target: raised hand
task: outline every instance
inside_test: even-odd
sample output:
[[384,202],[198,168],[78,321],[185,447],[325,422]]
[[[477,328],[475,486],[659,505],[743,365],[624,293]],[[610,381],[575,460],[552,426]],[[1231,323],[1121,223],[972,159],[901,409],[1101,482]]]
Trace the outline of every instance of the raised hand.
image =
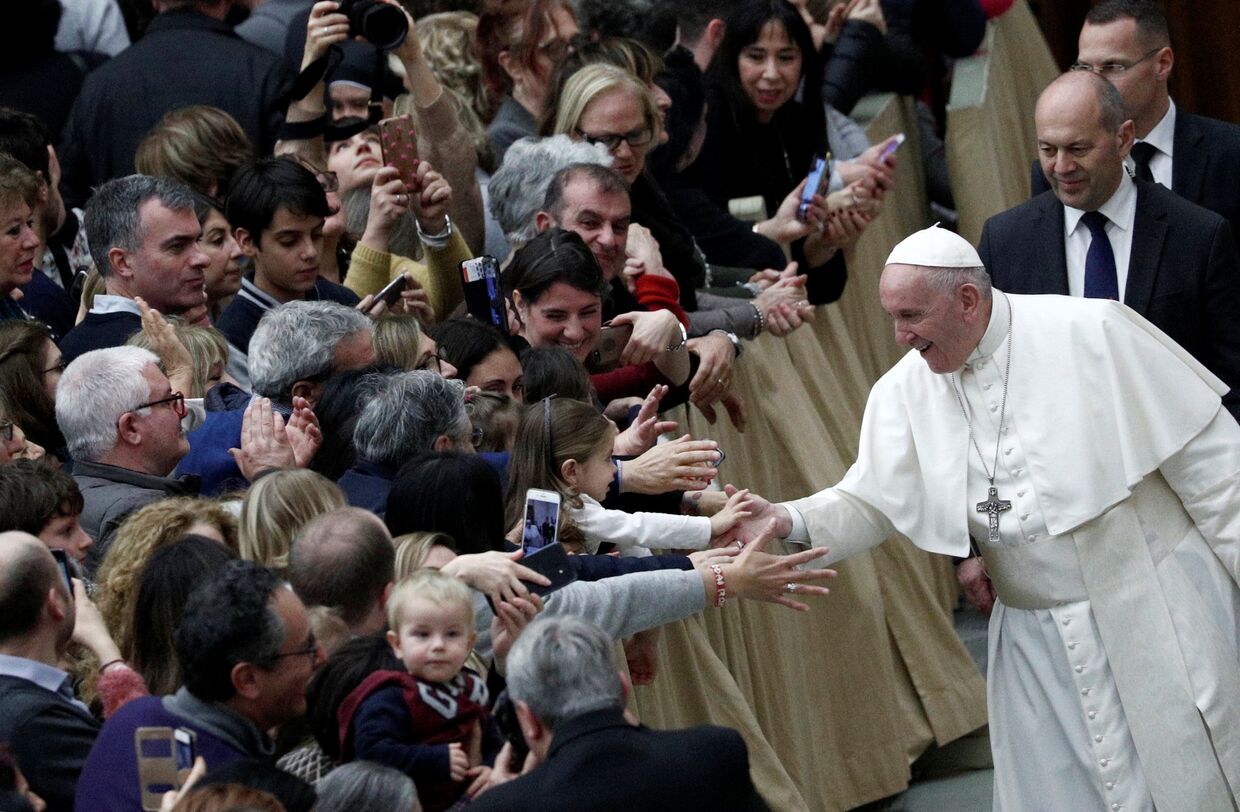
[[[769,527],[776,538],[786,538],[792,529],[792,522],[787,510],[779,505],[773,504],[759,494],[749,493],[749,508],[750,516],[739,522],[736,528],[736,539],[749,544]],[[738,492],[734,486],[726,485],[723,491],[730,497]]]
[[654,445],[659,435],[676,430],[679,425],[674,421],[659,419],[658,406],[669,390],[668,386],[660,384],[655,386],[643,401],[636,417],[625,431],[618,434],[613,444],[613,454],[621,456],[635,456],[644,453]]
[[771,539],[776,537],[775,521],[767,524],[753,541],[746,544],[731,563],[722,566],[729,595],[779,604],[800,611],[807,611],[809,607],[790,595],[828,595],[829,589],[809,583],[836,577],[836,571],[828,569],[799,570],[798,567],[828,554],[828,548],[816,548],[785,556],[775,555],[765,552],[765,548]]

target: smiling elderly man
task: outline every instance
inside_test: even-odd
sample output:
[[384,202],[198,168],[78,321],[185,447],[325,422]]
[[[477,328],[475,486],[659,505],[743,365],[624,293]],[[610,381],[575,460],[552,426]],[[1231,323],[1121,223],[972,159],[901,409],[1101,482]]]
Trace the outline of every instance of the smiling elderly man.
[[880,302],[894,321],[896,340],[911,351],[874,386],[865,411],[857,460],[839,484],[808,498],[778,505],[761,504],[742,531],[750,536],[773,519],[780,536],[831,549],[830,562],[872,547],[898,531],[929,552],[968,556],[970,535],[978,546],[998,598],[990,622],[988,690],[997,810],[1137,809],[1230,810],[1240,797],[1240,661],[1235,633],[1240,593],[1240,428],[1221,403],[1226,386],[1154,326],[1120,303],[1058,296],[1022,296],[994,290],[976,251],[958,235],[933,227],[906,238],[891,253],[880,281]]

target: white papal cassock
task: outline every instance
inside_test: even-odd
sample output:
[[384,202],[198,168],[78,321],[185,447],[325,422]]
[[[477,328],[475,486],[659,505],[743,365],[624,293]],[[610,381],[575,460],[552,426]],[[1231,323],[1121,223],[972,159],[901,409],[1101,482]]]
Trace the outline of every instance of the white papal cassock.
[[[1240,804],[1240,429],[1220,403],[1226,387],[1162,333],[1121,303],[1054,296],[1017,296],[995,291],[991,321],[979,346],[956,376],[988,468],[999,445],[996,487],[1013,508],[999,517],[1000,543],[987,545],[987,516],[974,510],[989,488],[948,375],[937,375],[912,351],[875,385],[865,409],[858,460],[836,487],[791,503],[814,545],[831,547],[830,562],[879,543],[898,529],[926,551],[967,556],[967,532],[980,542],[999,597],[989,627],[988,696],[995,763],[995,810],[1233,810]],[[1004,427],[998,432],[1010,323],[1011,366]]]

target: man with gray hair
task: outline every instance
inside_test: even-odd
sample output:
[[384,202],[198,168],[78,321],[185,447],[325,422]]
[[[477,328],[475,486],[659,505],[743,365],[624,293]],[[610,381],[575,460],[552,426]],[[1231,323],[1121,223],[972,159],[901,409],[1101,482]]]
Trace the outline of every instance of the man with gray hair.
[[133,174],[103,184],[90,199],[85,212],[85,223],[92,257],[106,285],[107,294],[97,295],[85,319],[65,336],[60,345],[66,364],[87,351],[123,345],[141,326],[136,298],[143,298],[151,307],[167,315],[180,315],[192,322],[207,319],[204,273],[210,260],[197,243],[202,230],[196,216],[192,191],[178,180]]
[[613,160],[605,147],[571,139],[564,134],[543,138],[525,137],[508,148],[502,164],[492,177],[488,186],[491,213],[503,230],[511,248],[515,250],[539,233],[534,219],[542,208],[548,187],[558,171],[575,164],[594,164],[610,167]]
[[631,723],[625,716],[624,704],[631,685],[615,665],[612,639],[591,622],[572,616],[539,616],[522,633],[508,654],[506,675],[520,730],[538,766],[528,773],[484,792],[471,806],[481,811],[535,808],[542,810],[617,809],[669,810],[702,809],[737,811],[768,809],[751,782],[746,745],[737,731],[713,725],[666,732]]
[[69,453],[75,462],[74,478],[81,490],[84,504],[80,519],[82,528],[96,541],[87,552],[86,571],[93,574],[102,560],[118,526],[134,510],[169,496],[196,495],[200,487],[196,478],[173,478],[171,474],[189,449],[181,423],[187,412],[183,395],[173,391],[156,355],[145,349],[126,346],[89,351],[67,366],[57,388],[56,416],[67,443]]
[[405,461],[422,454],[445,451],[475,452],[474,430],[465,409],[463,383],[445,379],[433,372],[419,370],[383,376],[361,414],[354,430],[354,442],[358,461],[339,479],[339,484],[351,505],[367,509],[381,517],[385,515],[388,496],[398,469]]
[[[266,311],[251,339],[249,362],[253,399],[247,407],[208,413],[203,425],[189,435],[190,450],[181,466],[181,471],[200,475],[205,493],[216,493],[248,477],[231,450],[241,448],[247,413],[273,413],[270,418],[260,416],[260,423],[275,422],[275,442],[287,444],[294,465],[307,467],[321,439],[313,411],[327,379],[334,374],[367,367],[374,362],[373,323],[367,316],[345,305],[328,301],[293,301]],[[287,439],[279,440],[282,426]]]

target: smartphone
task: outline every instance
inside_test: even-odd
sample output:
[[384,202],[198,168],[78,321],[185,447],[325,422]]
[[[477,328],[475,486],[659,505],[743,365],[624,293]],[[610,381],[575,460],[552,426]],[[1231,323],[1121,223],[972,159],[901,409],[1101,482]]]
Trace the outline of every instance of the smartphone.
[[883,147],[883,151],[878,154],[878,160],[884,161],[896,154],[896,152],[905,141],[904,133],[896,133],[896,136],[887,146]]
[[505,688],[499,695],[495,703],[492,716],[501,734],[512,746],[512,759],[509,765],[504,765],[514,772],[519,773],[529,752],[529,747],[522,733],[516,713],[515,705]]
[[586,360],[586,365],[590,372],[597,373],[610,371],[619,366],[621,356],[626,345],[632,334],[633,329],[632,325],[606,325],[601,328],[592,351]]
[[557,492],[530,488],[526,494],[523,531],[521,545],[527,556],[549,546],[556,546],[558,541],[558,528],[561,498]]
[[69,557],[65,550],[58,548],[52,548],[51,552],[59,567],[65,580],[70,595],[74,594],[72,579],[73,575]]
[[460,262],[467,313],[474,318],[495,327],[505,336],[509,336],[506,304],[500,282],[500,272],[498,263],[494,257],[487,255]]
[[829,153],[826,157],[815,157],[803,189],[801,201],[797,210],[797,218],[803,222],[808,220],[814,196],[825,196],[829,188],[831,175],[831,157]]
[[187,771],[192,769],[196,756],[196,732],[188,728],[178,726],[173,733],[174,741],[174,754],[176,765],[178,771]]
[[372,308],[377,306],[381,302],[387,305],[389,309],[393,306],[400,297],[400,294],[408,287],[409,279],[404,273],[401,273],[376,294],[372,304]]
[[401,179],[409,190],[417,187],[417,172],[418,158],[414,126],[412,116],[407,114],[381,120],[378,125],[383,162],[399,171]]
[[184,778],[178,771],[176,757],[174,753],[174,733],[171,727],[137,727],[134,732],[134,745],[137,762],[142,808],[153,812],[160,809],[163,796],[168,791],[179,789]]
[[564,587],[577,580],[576,570],[570,565],[568,553],[562,544],[553,543],[532,554],[528,553],[519,560],[520,564],[548,578],[551,583],[547,586],[527,584],[531,592],[543,597]]

